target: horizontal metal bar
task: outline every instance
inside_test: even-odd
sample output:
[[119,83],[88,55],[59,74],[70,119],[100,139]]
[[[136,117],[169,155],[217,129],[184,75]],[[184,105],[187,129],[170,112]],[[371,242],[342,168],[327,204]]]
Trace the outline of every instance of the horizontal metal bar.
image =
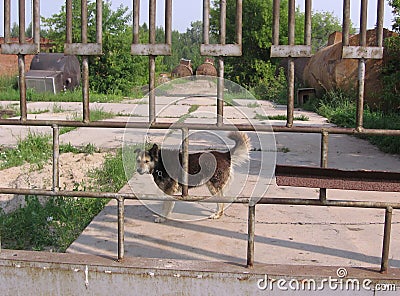
[[383,57],[383,47],[379,47],[359,46],[343,46],[342,53],[342,58],[347,59],[362,59],[360,58],[369,59],[382,59]]
[[280,126],[241,124],[234,125],[228,124],[224,124],[220,126],[216,124],[179,123],[155,122],[151,124],[147,122],[110,121],[98,121],[88,122],[61,120],[35,120],[29,119],[25,121],[22,121],[18,119],[0,119],[0,125],[33,126],[51,126],[54,124],[67,127],[85,127],[108,128],[134,128],[167,129],[172,128],[177,129],[188,128],[194,130],[221,130],[230,131],[234,130],[247,131],[272,132],[293,133],[319,133],[326,131],[331,134],[366,135],[377,135],[400,136],[400,130],[372,129],[364,129],[358,130],[354,128],[326,127],[319,127],[297,126],[292,127]]
[[242,46],[239,44],[201,44],[200,51],[201,55],[206,56],[241,56],[242,54]]
[[64,46],[64,53],[68,55],[80,55],[91,56],[102,55],[102,44],[94,43],[65,43]]
[[323,188],[347,190],[371,191],[394,192],[400,192],[400,173],[396,172],[370,171],[351,171],[328,168],[296,166],[277,165],[275,172],[277,185],[282,186],[308,187],[311,188]]
[[311,57],[312,53],[312,49],[311,46],[307,45],[272,45],[271,48],[271,57],[291,57],[295,58],[302,57]]
[[[125,199],[136,200],[158,200],[162,201],[171,200],[189,202],[199,202],[210,203],[227,202],[243,204],[249,204],[250,197],[241,197],[236,199],[222,198],[218,198],[207,196],[190,196],[186,199],[182,200],[181,194],[173,197],[160,197],[152,195],[143,195],[137,196],[134,194],[123,193],[105,192],[75,191],[68,191],[62,190],[55,192],[51,190],[35,189],[11,188],[0,188],[0,194],[8,194],[29,195],[46,196],[53,197],[58,196],[82,198],[103,198],[119,200]],[[267,197],[261,197],[257,203],[258,204],[296,205],[311,206],[353,207],[360,208],[378,208],[385,209],[390,206],[394,209],[400,209],[400,203],[392,202],[359,201],[339,200],[328,200],[322,203],[319,199],[287,198]],[[251,197],[251,199],[257,199],[257,197]]]
[[159,56],[161,55],[168,56],[172,54],[171,49],[171,45],[169,44],[132,44],[131,47],[131,54],[134,55],[141,55],[145,56],[150,55]]
[[26,55],[28,54],[32,55],[36,54],[40,52],[40,44],[31,44],[23,43],[25,44],[17,43],[3,43],[5,44],[1,44],[1,53],[4,54],[12,55],[17,54],[22,54]]

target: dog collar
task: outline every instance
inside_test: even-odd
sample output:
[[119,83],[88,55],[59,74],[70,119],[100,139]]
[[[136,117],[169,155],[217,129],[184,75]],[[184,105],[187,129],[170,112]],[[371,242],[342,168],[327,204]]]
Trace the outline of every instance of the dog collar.
[[162,171],[158,170],[155,171],[159,177],[162,177]]

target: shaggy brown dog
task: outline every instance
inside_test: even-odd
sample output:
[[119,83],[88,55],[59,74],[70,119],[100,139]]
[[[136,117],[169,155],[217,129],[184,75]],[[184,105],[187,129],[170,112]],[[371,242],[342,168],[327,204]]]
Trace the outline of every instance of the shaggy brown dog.
[[[227,137],[235,141],[235,146],[228,151],[224,152],[214,151],[189,154],[189,178],[188,187],[191,188],[206,184],[210,192],[214,196],[223,197],[223,190],[228,183],[233,173],[233,166],[241,164],[249,159],[250,142],[248,137],[245,133],[237,132],[231,132]],[[181,171],[181,166],[177,164],[182,164],[182,154],[176,150],[160,149],[155,143],[149,151],[138,149],[134,151],[137,155],[136,159],[137,163],[137,172],[140,174],[152,174],[154,180],[158,187],[165,193],[172,196],[182,188]],[[172,211],[174,205],[174,201],[165,201],[163,205],[162,217],[157,217],[154,222],[163,222]],[[219,218],[223,215],[224,207],[224,203],[218,203],[217,212],[209,217],[215,219]]]

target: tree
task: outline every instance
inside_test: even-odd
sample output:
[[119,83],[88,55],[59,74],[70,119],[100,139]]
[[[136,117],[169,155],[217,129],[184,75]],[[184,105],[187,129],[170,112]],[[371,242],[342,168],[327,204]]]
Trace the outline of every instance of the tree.
[[[132,39],[131,13],[128,12],[128,8],[121,5],[115,12],[111,7],[111,1],[108,0],[103,2],[103,54],[98,57],[90,57],[90,86],[92,90],[103,93],[109,93],[127,95],[131,94],[133,87],[142,85],[147,83],[148,77],[147,57],[133,56],[130,53],[130,47]],[[56,46],[56,51],[63,51],[63,47],[66,39],[66,10],[64,5],[59,13],[43,19],[43,23],[48,29],[48,38],[55,42]],[[80,19],[81,11],[80,0],[73,0],[73,16],[72,36],[73,42],[81,42],[81,23]],[[88,1],[88,42],[95,42],[96,32],[95,26],[96,14],[96,4],[92,1]],[[141,40],[145,41],[147,26],[141,27]]]
[[[397,34],[385,40],[385,49],[388,53],[387,55],[390,57],[387,61],[384,67],[382,74],[383,74],[384,88],[385,111],[388,111],[394,109],[398,111],[400,108],[400,36]],[[392,28],[396,33],[400,33],[400,0],[389,0],[389,4],[392,8],[392,10],[394,17],[393,21]]]

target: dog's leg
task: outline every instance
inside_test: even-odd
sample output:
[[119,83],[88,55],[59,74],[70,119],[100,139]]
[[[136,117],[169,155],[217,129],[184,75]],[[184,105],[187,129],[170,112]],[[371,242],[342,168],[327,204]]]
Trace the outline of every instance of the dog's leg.
[[224,203],[217,203],[217,211],[210,216],[209,218],[212,219],[219,219],[224,213]]
[[165,222],[166,218],[168,218],[169,215],[172,211],[174,207],[175,203],[174,201],[164,201],[163,204],[162,212],[162,216],[158,217],[156,217],[154,222],[157,223],[161,223]]

